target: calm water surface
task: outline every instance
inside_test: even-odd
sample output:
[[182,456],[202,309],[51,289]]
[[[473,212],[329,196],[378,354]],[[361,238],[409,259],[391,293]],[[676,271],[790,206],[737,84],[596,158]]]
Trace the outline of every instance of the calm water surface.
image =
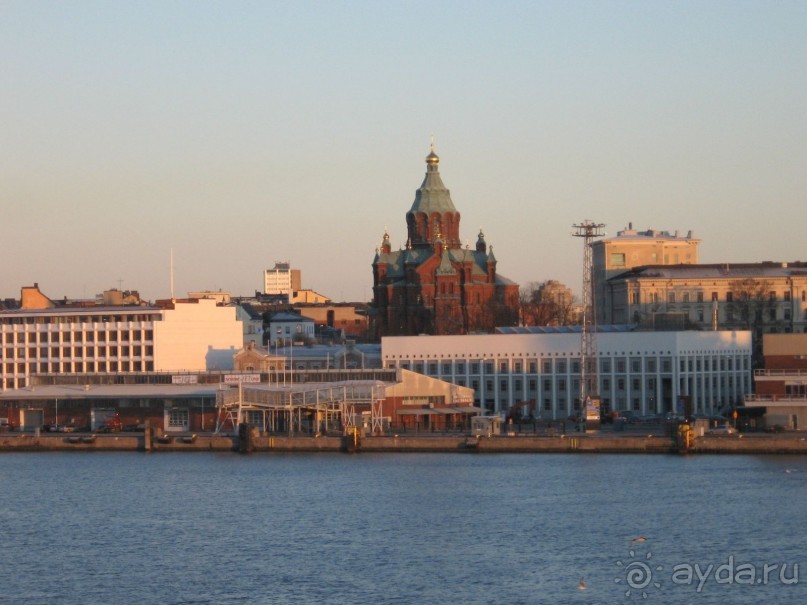
[[[807,601],[807,458],[710,456],[395,454],[369,455],[285,455],[86,453],[35,454],[0,454],[0,603],[49,604],[388,603],[392,604],[471,603],[768,603],[801,605]],[[763,565],[778,565],[763,582]],[[787,563],[783,583],[778,572]]]

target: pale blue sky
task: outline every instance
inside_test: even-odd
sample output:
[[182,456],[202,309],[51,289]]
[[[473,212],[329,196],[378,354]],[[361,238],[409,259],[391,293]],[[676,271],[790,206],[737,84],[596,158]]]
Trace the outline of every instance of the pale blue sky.
[[480,225],[496,251],[500,273],[520,283],[555,278],[580,291],[582,247],[570,226],[587,218],[604,223],[609,234],[626,227],[692,231],[701,239],[701,262],[807,261],[802,224],[807,194],[807,2],[440,2],[44,2],[0,0],[0,297],[19,297],[19,287],[37,282],[51,298],[89,296],[120,284],[151,299],[169,296],[169,254],[175,250],[175,293],[219,288],[247,296],[261,287],[261,271],[284,259],[303,271],[303,285],[339,300],[369,300],[372,295],[371,263],[386,226],[396,246],[405,243],[405,215],[423,178],[430,137],[434,132],[442,176],[462,217],[461,236],[473,244]]

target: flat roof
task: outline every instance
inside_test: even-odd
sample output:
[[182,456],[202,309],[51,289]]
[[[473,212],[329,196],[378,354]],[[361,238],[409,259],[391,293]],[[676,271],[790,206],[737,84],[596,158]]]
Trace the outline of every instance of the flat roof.
[[172,397],[178,398],[214,397],[219,389],[219,384],[174,385],[164,384],[139,384],[137,385],[91,385],[87,388],[83,385],[40,385],[18,389],[11,389],[0,391],[0,400],[12,400],[91,399],[160,398]]
[[108,315],[123,314],[128,315],[132,314],[155,313],[159,313],[165,309],[154,306],[90,306],[70,307],[68,306],[43,309],[4,309],[0,310],[0,316],[37,315]]

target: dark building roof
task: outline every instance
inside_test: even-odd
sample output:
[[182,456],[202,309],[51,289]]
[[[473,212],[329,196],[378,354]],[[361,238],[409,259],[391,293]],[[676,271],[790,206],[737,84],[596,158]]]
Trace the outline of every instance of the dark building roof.
[[608,281],[618,281],[634,278],[683,279],[740,279],[766,277],[770,278],[807,275],[807,263],[799,261],[791,263],[774,262],[746,263],[655,265],[640,266],[611,277]]

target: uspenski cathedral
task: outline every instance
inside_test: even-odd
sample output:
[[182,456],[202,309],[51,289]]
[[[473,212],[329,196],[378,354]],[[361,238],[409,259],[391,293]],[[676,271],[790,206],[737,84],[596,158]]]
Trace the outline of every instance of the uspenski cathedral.
[[440,161],[433,144],[426,160],[426,174],[406,218],[408,235],[405,249],[392,250],[389,234],[385,232],[373,262],[374,291],[374,322],[376,336],[431,334],[444,335],[490,332],[499,326],[515,325],[518,317],[519,285],[497,273],[497,261],[481,230],[474,248],[467,244],[463,247],[460,238],[460,217],[441,178],[438,167]]

